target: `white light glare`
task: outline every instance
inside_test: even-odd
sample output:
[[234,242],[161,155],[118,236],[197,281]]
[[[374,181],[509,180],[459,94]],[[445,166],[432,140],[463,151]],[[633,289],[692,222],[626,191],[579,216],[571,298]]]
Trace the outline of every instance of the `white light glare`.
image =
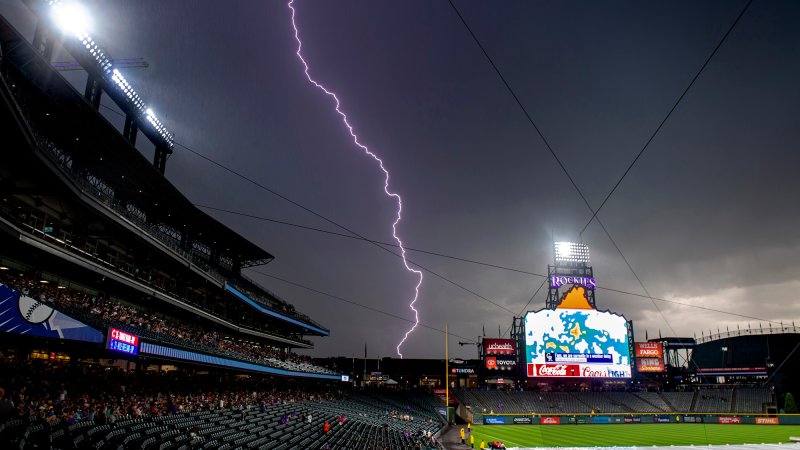
[[556,261],[583,263],[589,263],[589,249],[587,245],[578,243],[566,242],[554,242],[554,254]]
[[139,96],[121,73],[113,65],[110,59],[94,40],[89,36],[88,31],[91,23],[87,11],[77,2],[63,2],[59,0],[50,0],[49,4],[52,9],[53,20],[63,31],[74,34],[80,42],[95,59],[100,69],[116,83],[118,87],[140,114],[144,114],[147,119],[171,149],[174,144],[174,137],[166,128],[155,115],[151,109],[147,108]]
[[56,24],[62,31],[70,33],[82,39],[89,31],[91,24],[90,16],[84,7],[78,3],[72,2],[58,2],[53,4],[53,19]]

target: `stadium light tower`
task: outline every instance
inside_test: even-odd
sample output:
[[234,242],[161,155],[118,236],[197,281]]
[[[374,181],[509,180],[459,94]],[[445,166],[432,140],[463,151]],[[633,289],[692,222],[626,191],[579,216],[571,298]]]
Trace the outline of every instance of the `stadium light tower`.
[[86,9],[80,4],[76,2],[70,2],[50,1],[52,18],[54,22],[62,31],[72,34],[80,39],[87,35],[91,27],[91,19]]
[[552,266],[548,265],[548,273],[549,281],[548,296],[545,307],[551,309],[556,307],[560,301],[560,287],[572,285],[578,285],[586,288],[587,300],[591,306],[595,307],[595,299],[594,292],[596,285],[592,269],[589,265],[589,248],[587,244],[561,241],[553,243],[554,262]]

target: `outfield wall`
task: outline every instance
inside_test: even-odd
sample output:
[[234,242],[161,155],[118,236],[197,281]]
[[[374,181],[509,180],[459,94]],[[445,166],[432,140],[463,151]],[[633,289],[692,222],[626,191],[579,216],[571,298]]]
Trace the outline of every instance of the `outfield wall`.
[[772,415],[705,414],[695,414],[691,413],[679,414],[630,414],[592,415],[548,415],[544,416],[526,415],[486,415],[482,417],[484,425],[573,425],[606,424],[668,423],[701,423],[724,424],[793,425],[800,425],[800,415],[796,414]]

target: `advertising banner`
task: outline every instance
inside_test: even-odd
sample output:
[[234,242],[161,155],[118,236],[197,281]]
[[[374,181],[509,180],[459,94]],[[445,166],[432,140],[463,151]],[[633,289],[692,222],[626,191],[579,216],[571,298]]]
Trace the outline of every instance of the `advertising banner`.
[[483,340],[483,349],[485,355],[516,355],[516,341],[513,339],[485,338]]
[[719,416],[718,419],[718,423],[721,424],[741,424],[741,418],[738,416]]
[[641,417],[635,416],[626,416],[623,421],[625,423],[641,423]]
[[755,418],[755,422],[756,424],[767,425],[778,425],[779,423],[779,418],[777,417],[757,417]]
[[512,356],[486,356],[486,368],[490,370],[510,370],[516,368],[516,359]]
[[684,423],[703,423],[703,417],[701,416],[690,416],[686,415],[688,416],[683,416],[683,418],[682,419]]
[[500,416],[484,416],[484,424],[489,425],[501,425],[505,424],[505,422],[504,417]]
[[641,373],[642,372],[652,373],[655,372],[665,372],[665,367],[663,358],[659,357],[636,357],[636,363],[637,371]]
[[513,424],[532,424],[533,422],[532,418],[528,417],[514,417],[513,420]]
[[543,425],[556,425],[560,424],[560,417],[541,417],[540,423]]
[[653,416],[653,423],[669,423],[671,422],[669,416]]
[[27,296],[5,285],[0,284],[0,300],[3,306],[0,312],[0,332],[30,335],[48,338],[73,340],[96,343],[104,343],[103,333],[63,313],[36,299]]
[[663,346],[661,342],[636,342],[634,345],[634,356],[638,358],[640,357],[645,358],[663,358]]
[[606,416],[595,416],[593,419],[593,423],[598,424],[607,424],[611,423],[611,418]]

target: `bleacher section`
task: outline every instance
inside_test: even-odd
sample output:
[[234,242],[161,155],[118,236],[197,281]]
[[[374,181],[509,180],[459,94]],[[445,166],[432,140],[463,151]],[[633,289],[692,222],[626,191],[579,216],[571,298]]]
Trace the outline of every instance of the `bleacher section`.
[[692,405],[695,394],[694,392],[665,392],[657,394],[662,397],[667,404],[671,406],[670,411],[676,411],[680,412],[685,411],[692,411]]
[[765,405],[772,404],[774,403],[772,392],[767,388],[740,388],[736,390],[735,401],[733,405],[733,410],[739,412],[747,412],[758,413],[765,412]]
[[646,409],[642,409],[643,412],[664,412],[673,410],[673,408],[668,404],[662,396],[655,392],[642,391],[644,392],[636,392],[631,394],[642,400],[647,405],[652,405],[652,409],[648,408]]
[[733,389],[700,389],[695,395],[695,406],[693,411],[698,412],[731,412],[733,404],[732,406]]
[[[418,405],[427,401],[415,396],[400,397],[377,394],[356,394],[345,400],[327,401],[308,401],[267,406],[263,412],[256,409],[246,410],[243,420],[240,412],[225,410],[200,411],[183,414],[132,419],[122,418],[112,424],[96,425],[91,422],[81,422],[67,426],[52,426],[41,420],[16,419],[0,425],[0,437],[6,442],[15,442],[15,448],[53,447],[58,448],[123,448],[162,449],[271,449],[276,450],[299,449],[359,449],[374,448],[411,449],[420,441],[424,448],[442,448],[437,446],[424,446],[426,433],[435,434],[444,424],[434,412]],[[393,410],[398,414],[410,414],[409,420],[389,419],[388,412]],[[330,424],[330,432],[323,432],[324,423]]]
[[99,330],[103,330],[112,327],[134,334],[145,340],[184,349],[291,371],[330,375],[339,375],[332,370],[312,364],[309,358],[289,353],[283,353],[278,349],[254,342],[241,342],[232,337],[213,329],[210,323],[207,327],[190,326],[179,320],[162,313],[156,314],[144,308],[115,299],[100,298],[63,285],[52,287],[48,284],[41,284],[20,272],[8,268],[0,273],[0,283],[22,292]]
[[592,413],[637,413],[682,412],[763,412],[765,404],[774,404],[774,399],[768,388],[740,388],[735,391],[731,389],[703,389],[691,392],[534,392],[466,390],[462,389],[453,391],[456,397],[476,413],[551,414]]

